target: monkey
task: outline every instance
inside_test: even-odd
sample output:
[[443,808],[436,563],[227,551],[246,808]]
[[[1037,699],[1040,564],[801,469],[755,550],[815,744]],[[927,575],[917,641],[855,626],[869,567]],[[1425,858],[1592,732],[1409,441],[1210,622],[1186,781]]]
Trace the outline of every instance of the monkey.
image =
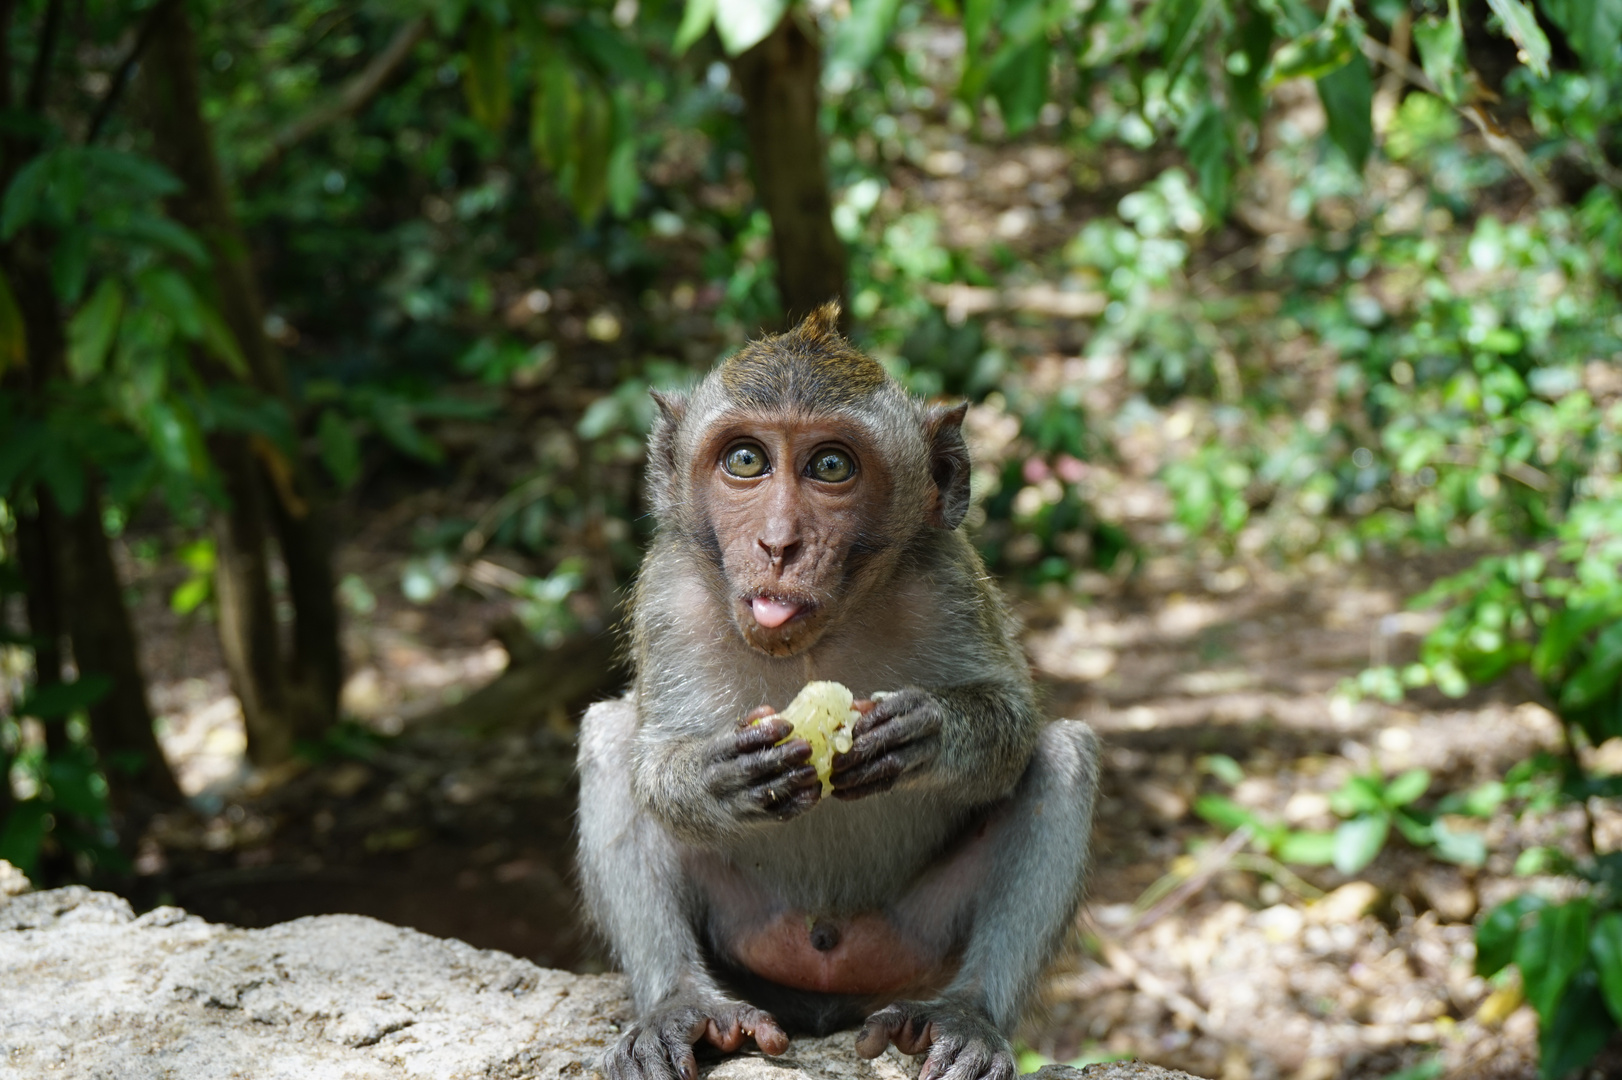
[[[632,683],[625,697],[592,705],[580,723],[578,861],[585,911],[629,979],[636,1018],[602,1061],[609,1080],[697,1080],[696,1044],[736,1051],[749,1039],[768,1056],[785,1052],[791,1031],[820,1035],[859,1025],[856,1052],[871,1059],[890,1046],[924,1058],[919,1080],[1013,1080],[1016,1070],[1009,1038],[1081,903],[1097,774],[1097,740],[1084,722],[1042,720],[1012,614],[961,526],[970,504],[964,404],[926,406],[838,333],[839,306],[830,302],[788,332],[756,339],[713,369],[686,395],[660,392],[648,448],[647,485],[656,529],[628,603]],[[828,797],[809,759],[810,749],[776,713],[811,679],[842,681],[858,696],[850,751],[835,756]]]

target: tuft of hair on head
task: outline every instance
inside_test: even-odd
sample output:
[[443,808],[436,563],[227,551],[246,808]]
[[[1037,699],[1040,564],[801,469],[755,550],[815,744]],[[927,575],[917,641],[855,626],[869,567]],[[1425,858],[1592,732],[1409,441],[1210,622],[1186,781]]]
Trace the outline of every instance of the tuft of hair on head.
[[837,300],[831,300],[815,310],[790,331],[752,341],[721,365],[721,383],[736,401],[756,407],[792,406],[813,410],[849,407],[887,384],[888,376],[881,365],[854,347],[838,330],[841,308]]

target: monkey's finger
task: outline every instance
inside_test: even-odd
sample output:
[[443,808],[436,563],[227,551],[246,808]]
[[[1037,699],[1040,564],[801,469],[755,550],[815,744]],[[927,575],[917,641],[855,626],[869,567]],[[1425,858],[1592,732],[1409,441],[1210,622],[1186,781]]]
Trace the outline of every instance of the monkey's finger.
[[633,1071],[629,1074],[637,1080],[680,1080],[672,1066],[661,1038],[654,1033],[645,1032],[636,1041],[631,1051]]
[[767,705],[761,705],[752,710],[745,715],[744,720],[751,723],[756,720],[776,715],[777,711],[773,706]]
[[760,1010],[746,1007],[742,1010],[744,1029],[747,1033],[751,1034],[760,1050],[770,1056],[778,1056],[785,1052],[791,1040],[770,1014]]
[[964,1052],[967,1048],[955,1037],[936,1038],[929,1047],[928,1055],[920,1071],[918,1080],[968,1080],[960,1074],[960,1065],[972,1064],[972,1056]]
[[729,752],[735,754],[769,748],[789,737],[793,730],[792,723],[779,717],[770,716],[757,722],[750,723],[738,729],[729,740],[723,742],[723,753]]
[[835,768],[832,777],[836,794],[878,784],[892,785],[906,770],[906,762],[898,755],[888,754],[876,760],[855,764],[842,771]]
[[749,781],[756,781],[797,771],[810,760],[812,750],[809,743],[803,739],[793,739],[783,745],[739,755],[738,764]]
[[917,1004],[909,1002],[897,1002],[870,1015],[857,1035],[856,1048],[858,1055],[865,1058],[876,1058],[892,1041],[903,1053],[918,1054],[929,1045],[933,1034],[932,1025],[928,1023]]

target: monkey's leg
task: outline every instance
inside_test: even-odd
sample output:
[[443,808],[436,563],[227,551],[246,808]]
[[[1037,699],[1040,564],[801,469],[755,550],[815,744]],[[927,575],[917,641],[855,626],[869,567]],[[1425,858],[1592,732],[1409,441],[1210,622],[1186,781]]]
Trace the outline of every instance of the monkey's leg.
[[937,1000],[922,1002],[900,1001],[870,1016],[858,1037],[858,1053],[873,1058],[891,1041],[906,1053],[929,1052],[919,1080],[1013,1080],[1016,1070],[1008,1037],[1018,1024],[1029,995],[1071,923],[1082,896],[1097,780],[1097,739],[1085,723],[1063,721],[1048,725],[1010,802],[1000,810],[982,841],[991,854],[970,906],[972,922],[959,974]]
[[593,921],[609,940],[621,969],[630,977],[638,1021],[605,1056],[604,1068],[611,1080],[695,1080],[697,1069],[692,1047],[702,1037],[724,1050],[735,1050],[748,1035],[768,1054],[782,1054],[789,1041],[772,1016],[724,994],[705,966],[695,929],[696,915],[684,907],[693,892],[685,878],[679,848],[658,823],[641,811],[632,795],[630,754],[636,725],[636,708],[628,698],[594,705],[582,720],[580,751],[579,861],[586,906]]

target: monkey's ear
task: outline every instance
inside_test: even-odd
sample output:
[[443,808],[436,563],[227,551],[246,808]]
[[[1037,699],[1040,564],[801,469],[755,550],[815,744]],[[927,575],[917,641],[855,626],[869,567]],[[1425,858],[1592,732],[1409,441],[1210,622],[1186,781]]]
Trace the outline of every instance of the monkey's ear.
[[923,423],[924,433],[930,447],[930,470],[937,497],[930,514],[930,524],[949,530],[958,528],[967,513],[970,501],[970,462],[968,450],[961,428],[968,408],[965,402],[952,407],[932,406],[926,412]]
[[647,459],[647,489],[655,516],[663,521],[676,501],[676,435],[687,408],[687,399],[679,393],[651,390],[650,395],[660,411],[649,436]]

